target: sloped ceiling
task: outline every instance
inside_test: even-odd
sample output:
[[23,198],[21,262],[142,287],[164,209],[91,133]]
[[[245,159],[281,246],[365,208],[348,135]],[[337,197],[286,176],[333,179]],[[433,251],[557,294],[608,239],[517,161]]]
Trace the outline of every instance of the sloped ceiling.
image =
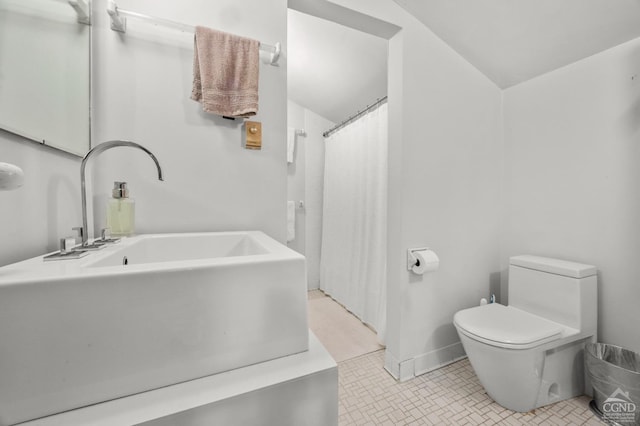
[[387,56],[388,40],[290,9],[288,14],[287,60],[288,82],[288,97],[294,102],[334,122],[338,123],[387,94]]
[[420,21],[501,88],[506,88],[600,52],[640,36],[640,0],[394,0]]

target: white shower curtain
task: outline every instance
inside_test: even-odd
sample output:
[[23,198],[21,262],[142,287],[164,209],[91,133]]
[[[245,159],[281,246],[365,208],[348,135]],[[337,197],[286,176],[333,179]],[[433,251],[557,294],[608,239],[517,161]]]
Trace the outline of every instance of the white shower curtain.
[[325,139],[325,161],[320,288],[377,331],[379,340],[383,344],[386,322],[386,227],[387,205],[387,159],[388,133],[387,104],[386,102]]

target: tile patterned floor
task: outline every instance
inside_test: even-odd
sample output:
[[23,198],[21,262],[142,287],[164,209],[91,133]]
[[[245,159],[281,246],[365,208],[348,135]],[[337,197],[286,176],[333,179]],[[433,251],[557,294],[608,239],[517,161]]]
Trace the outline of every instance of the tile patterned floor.
[[398,426],[403,425],[555,425],[585,425],[596,426],[605,424],[594,417],[588,408],[589,398],[581,397],[561,402],[526,413],[518,413],[505,409],[492,401],[478,381],[469,363],[466,359],[402,383],[396,381],[383,369],[384,349],[339,363],[339,426],[366,425]]
[[[353,343],[368,339],[375,343],[375,334],[335,302],[320,291],[311,291],[308,296],[310,304],[310,327],[338,362],[339,378],[339,426],[367,425],[376,426],[427,425],[548,425],[552,426],[581,425],[595,426],[604,425],[588,409],[589,398],[581,397],[561,402],[526,413],[517,413],[499,406],[487,395],[466,359],[402,383],[398,382],[384,370],[384,351],[369,345],[360,345]],[[354,320],[360,326],[353,326]]]

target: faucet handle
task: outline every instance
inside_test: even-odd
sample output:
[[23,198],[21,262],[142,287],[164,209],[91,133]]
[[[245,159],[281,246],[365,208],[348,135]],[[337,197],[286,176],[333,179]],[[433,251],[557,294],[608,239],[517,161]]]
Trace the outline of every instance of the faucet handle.
[[101,231],[101,238],[102,239],[98,240],[100,244],[112,243],[116,243],[120,242],[121,239],[117,237],[112,237],[111,234],[110,228],[106,227],[108,228],[103,228]]
[[77,235],[75,238],[76,245],[77,244],[79,244],[83,242],[84,230],[84,228],[80,226],[81,227],[74,227],[71,229],[77,231]]
[[61,254],[65,254],[69,253],[73,251],[76,245],[76,238],[72,236],[68,236],[70,237],[61,238],[60,241],[60,252]]

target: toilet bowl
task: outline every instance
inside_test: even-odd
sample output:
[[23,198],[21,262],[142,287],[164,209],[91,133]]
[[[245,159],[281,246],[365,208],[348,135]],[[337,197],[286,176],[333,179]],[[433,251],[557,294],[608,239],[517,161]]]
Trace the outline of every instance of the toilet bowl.
[[584,377],[583,352],[585,342],[596,340],[597,315],[597,271],[593,266],[534,256],[517,256],[510,259],[509,276],[509,307],[495,303],[463,310],[455,314],[454,323],[473,369],[490,397],[504,407],[515,411],[526,412],[541,406],[583,394],[584,390]]

